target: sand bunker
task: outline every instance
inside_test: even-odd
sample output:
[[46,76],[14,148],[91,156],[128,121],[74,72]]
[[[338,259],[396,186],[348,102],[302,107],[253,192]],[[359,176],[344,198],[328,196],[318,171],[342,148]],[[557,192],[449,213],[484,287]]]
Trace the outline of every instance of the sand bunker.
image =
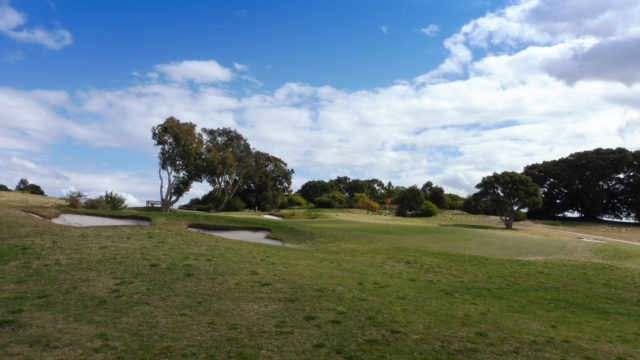
[[269,215],[267,214],[262,216],[265,218],[276,220],[284,220],[284,217],[277,216],[273,215]]
[[135,225],[140,226],[149,225],[150,221],[145,220],[127,219],[111,218],[105,217],[69,214],[63,214],[51,220],[51,221],[58,224],[77,227],[100,226],[112,226]]
[[599,240],[587,238],[580,238],[580,240],[588,242],[607,243],[606,242],[606,241]]
[[296,247],[296,245],[290,244],[286,244],[280,240],[267,238],[271,231],[261,230],[207,230],[194,227],[188,229],[229,239],[238,240],[248,242],[291,247]]

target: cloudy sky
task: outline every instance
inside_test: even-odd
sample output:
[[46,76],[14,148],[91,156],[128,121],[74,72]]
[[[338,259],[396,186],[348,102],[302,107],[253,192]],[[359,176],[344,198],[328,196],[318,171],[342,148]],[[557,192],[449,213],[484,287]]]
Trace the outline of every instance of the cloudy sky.
[[[477,181],[495,171],[521,170],[525,165],[599,147],[625,147],[634,151],[640,148],[640,3],[636,0],[596,0],[432,1],[428,0],[350,1],[166,1],[0,0],[0,183],[13,188],[22,176],[42,186],[49,195],[62,196],[69,190],[79,190],[94,196],[110,189],[126,196],[130,206],[158,198],[157,155],[149,129],[171,115],[207,128],[234,127],[256,148],[280,157],[295,169],[294,189],[310,179],[330,179],[340,175],[362,178],[378,178],[399,185],[421,184],[429,180],[461,195],[471,194]],[[197,184],[187,197],[200,196],[210,188],[206,184]]]

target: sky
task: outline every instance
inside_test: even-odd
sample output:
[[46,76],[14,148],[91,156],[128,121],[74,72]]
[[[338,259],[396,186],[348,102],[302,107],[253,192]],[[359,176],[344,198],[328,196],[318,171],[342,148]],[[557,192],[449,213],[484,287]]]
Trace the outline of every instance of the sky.
[[[252,1],[0,0],[0,183],[13,188],[22,177],[41,186],[49,196],[63,196],[72,189],[95,197],[108,190],[122,194],[131,207],[159,199],[158,148],[153,145],[150,128],[171,116],[197,124],[198,128],[233,127],[246,137],[253,147],[279,157],[295,170],[292,187],[297,190],[305,181],[346,176],[364,179],[375,178],[405,186],[431,181],[456,194],[469,195],[483,176],[502,171],[520,171],[527,165],[599,147],[640,148],[640,3],[636,0],[525,0],[481,1],[392,0]],[[197,183],[181,202],[208,192],[211,186]]]

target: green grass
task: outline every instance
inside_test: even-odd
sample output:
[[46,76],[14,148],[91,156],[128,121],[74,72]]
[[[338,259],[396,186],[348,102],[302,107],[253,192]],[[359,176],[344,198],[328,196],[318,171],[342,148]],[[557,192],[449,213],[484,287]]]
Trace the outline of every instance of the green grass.
[[[257,215],[243,213],[216,215],[187,212],[162,213],[133,208],[117,214],[151,217],[151,227],[74,228],[57,225],[23,213],[13,198],[11,204],[0,204],[0,358],[247,359],[301,359],[450,358],[473,359],[501,358],[640,359],[640,246],[591,243],[500,229],[500,225],[461,216],[445,216],[428,219],[403,219],[352,212],[313,211],[323,216],[299,216],[283,221],[265,219]],[[294,248],[247,243],[219,238],[185,229],[188,223],[271,227],[273,236],[302,246]]]

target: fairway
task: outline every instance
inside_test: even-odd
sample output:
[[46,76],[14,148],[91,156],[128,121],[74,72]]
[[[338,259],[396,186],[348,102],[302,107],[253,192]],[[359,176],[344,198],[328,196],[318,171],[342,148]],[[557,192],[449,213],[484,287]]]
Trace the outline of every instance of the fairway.
[[[612,243],[591,243],[547,231],[544,224],[526,223],[514,231],[503,230],[495,219],[447,212],[430,219],[409,219],[347,211],[299,212],[280,221],[249,213],[215,214],[178,211],[165,214],[145,209],[132,209],[102,214],[150,217],[151,226],[70,227],[35,218],[27,210],[52,218],[60,212],[59,201],[40,196],[0,193],[0,359],[57,359],[62,358],[121,359],[482,359],[493,358],[640,359],[640,246]],[[285,247],[236,241],[188,230],[190,223],[245,227],[269,227],[272,237],[299,247]],[[638,230],[630,225],[625,234]]]

